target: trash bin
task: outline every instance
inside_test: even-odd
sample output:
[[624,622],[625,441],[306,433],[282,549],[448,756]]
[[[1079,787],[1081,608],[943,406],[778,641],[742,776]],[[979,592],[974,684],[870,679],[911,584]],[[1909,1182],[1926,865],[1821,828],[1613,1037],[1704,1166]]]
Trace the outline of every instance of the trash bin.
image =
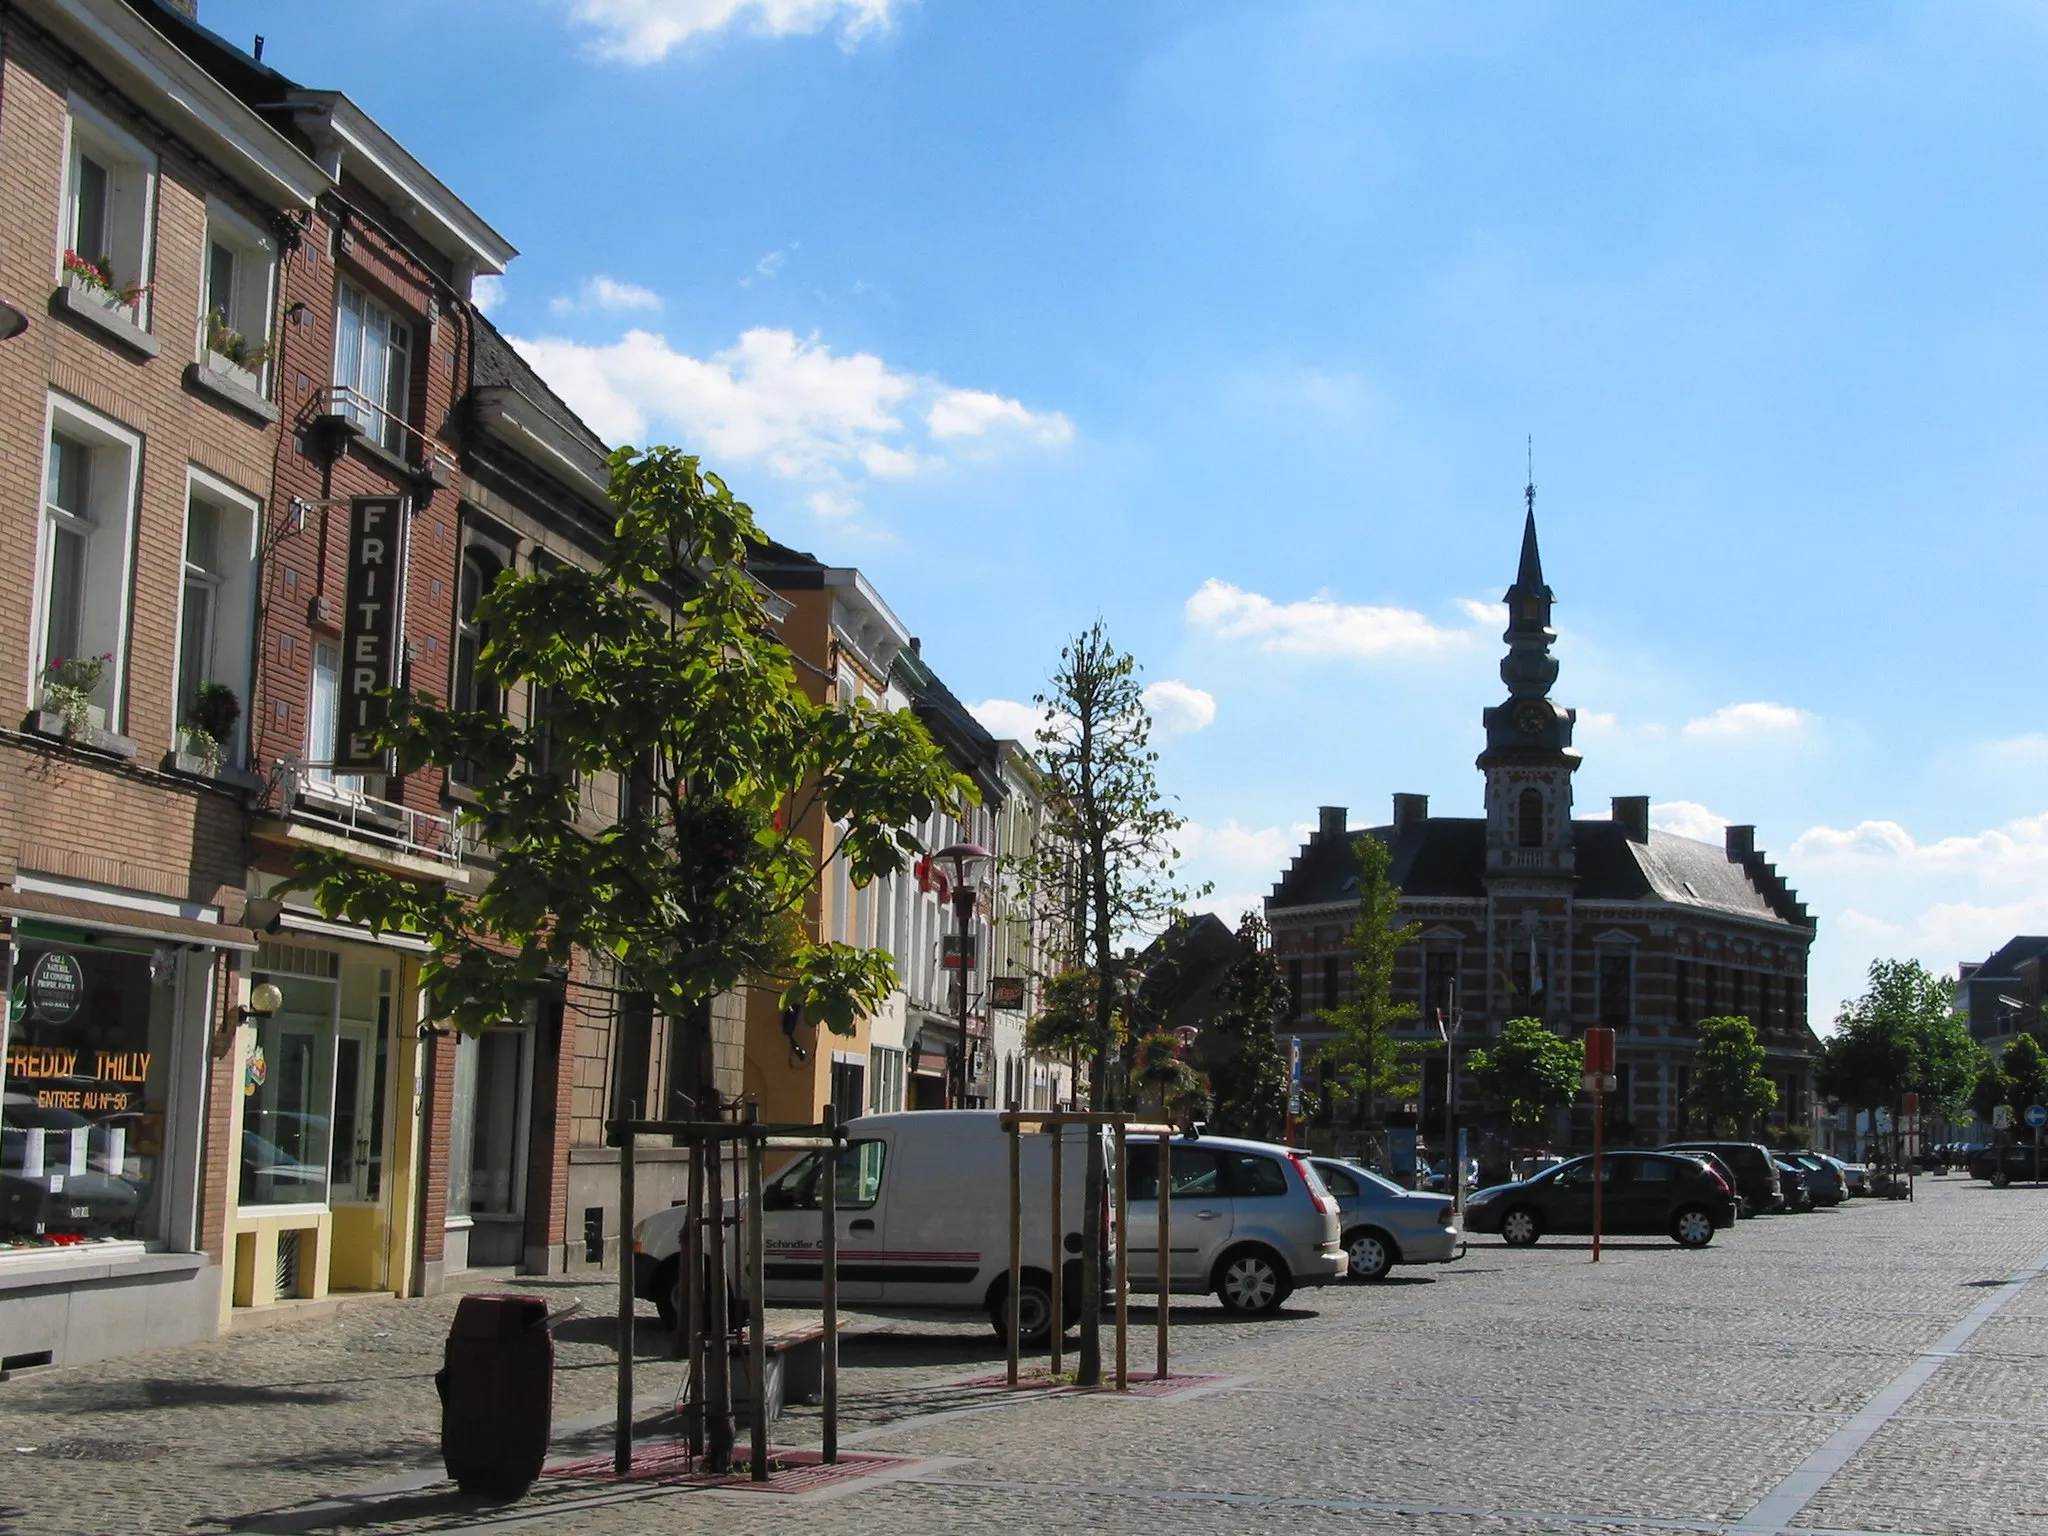
[[441,1449],[447,1473],[465,1493],[501,1499],[522,1497],[541,1472],[549,1445],[554,1352],[546,1302],[536,1297],[513,1295],[472,1295],[461,1298],[445,1348],[444,1367],[434,1378],[442,1401]]

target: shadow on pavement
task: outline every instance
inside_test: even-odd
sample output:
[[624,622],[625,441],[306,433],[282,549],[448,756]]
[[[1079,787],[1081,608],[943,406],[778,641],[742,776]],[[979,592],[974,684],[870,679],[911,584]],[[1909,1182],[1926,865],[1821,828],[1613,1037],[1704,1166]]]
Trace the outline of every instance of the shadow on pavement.
[[21,1405],[33,1411],[84,1412],[111,1414],[169,1408],[206,1407],[321,1405],[348,1401],[354,1394],[333,1388],[353,1383],[257,1384],[214,1381],[152,1379],[141,1382],[52,1383],[44,1394]]

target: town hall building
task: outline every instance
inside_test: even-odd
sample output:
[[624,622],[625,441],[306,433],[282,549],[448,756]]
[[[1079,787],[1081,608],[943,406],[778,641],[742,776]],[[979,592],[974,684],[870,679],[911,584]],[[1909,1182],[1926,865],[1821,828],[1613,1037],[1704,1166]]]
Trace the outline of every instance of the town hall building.
[[[1400,952],[1394,979],[1395,1001],[1419,1005],[1415,1037],[1431,1044],[1418,1103],[1385,1106],[1384,1124],[1416,1124],[1426,1140],[1442,1133],[1449,1070],[1438,1015],[1457,1021],[1454,1049],[1459,1059],[1491,1042],[1509,1017],[1537,1016],[1570,1039],[1596,1024],[1616,1029],[1618,1090],[1606,1103],[1607,1130],[1617,1142],[1649,1145],[1703,1129],[1689,1104],[1697,1020],[1746,1014],[1758,1031],[1779,1096],[1772,1133],[1811,1123],[1811,1063],[1819,1042],[1807,1023],[1807,963],[1816,921],[1756,845],[1753,826],[1729,826],[1721,847],[1651,827],[1649,796],[1616,796],[1605,819],[1574,816],[1575,710],[1554,703],[1553,595],[1541,572],[1532,489],[1500,670],[1508,697],[1484,712],[1483,817],[1431,816],[1425,794],[1396,793],[1390,823],[1363,829],[1389,846],[1403,920],[1421,925],[1419,939]],[[1329,1031],[1316,1014],[1350,999],[1348,932],[1358,909],[1358,870],[1345,807],[1324,806],[1316,829],[1267,898],[1267,916],[1293,999],[1282,1033],[1299,1035],[1308,1060]],[[1493,1123],[1460,1069],[1457,1123]],[[1590,1106],[1583,1101],[1570,1118],[1573,1144],[1590,1138]],[[1339,1105],[1325,1135],[1339,1139],[1361,1108]]]

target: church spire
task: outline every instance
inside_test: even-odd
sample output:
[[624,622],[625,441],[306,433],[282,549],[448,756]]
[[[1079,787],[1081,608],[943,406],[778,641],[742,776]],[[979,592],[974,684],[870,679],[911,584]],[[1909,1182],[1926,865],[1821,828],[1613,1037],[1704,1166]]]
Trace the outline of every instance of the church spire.
[[1534,480],[1525,489],[1525,519],[1516,579],[1503,595],[1509,618],[1503,638],[1508,648],[1498,670],[1509,696],[1503,704],[1485,711],[1488,751],[1568,753],[1575,712],[1557,707],[1548,696],[1560,669],[1551,648],[1557,638],[1551,624],[1554,596],[1543,575],[1533,504]]

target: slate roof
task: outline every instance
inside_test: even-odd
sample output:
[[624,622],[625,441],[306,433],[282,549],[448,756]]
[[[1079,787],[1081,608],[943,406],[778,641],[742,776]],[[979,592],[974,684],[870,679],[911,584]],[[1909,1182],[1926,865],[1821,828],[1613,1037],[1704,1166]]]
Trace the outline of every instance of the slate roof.
[[[1612,820],[1574,820],[1573,831],[1577,877],[1574,893],[1579,900],[1664,902],[1793,926],[1806,926],[1810,920],[1772,868],[1760,859],[1734,861],[1724,848],[1651,828],[1648,844],[1629,841],[1622,826]],[[1484,819],[1431,817],[1408,825],[1396,839],[1392,825],[1364,829],[1393,848],[1390,879],[1410,898],[1480,898],[1486,896]],[[1314,834],[1273,889],[1267,905],[1275,910],[1347,901],[1358,892],[1352,829],[1341,837]]]

